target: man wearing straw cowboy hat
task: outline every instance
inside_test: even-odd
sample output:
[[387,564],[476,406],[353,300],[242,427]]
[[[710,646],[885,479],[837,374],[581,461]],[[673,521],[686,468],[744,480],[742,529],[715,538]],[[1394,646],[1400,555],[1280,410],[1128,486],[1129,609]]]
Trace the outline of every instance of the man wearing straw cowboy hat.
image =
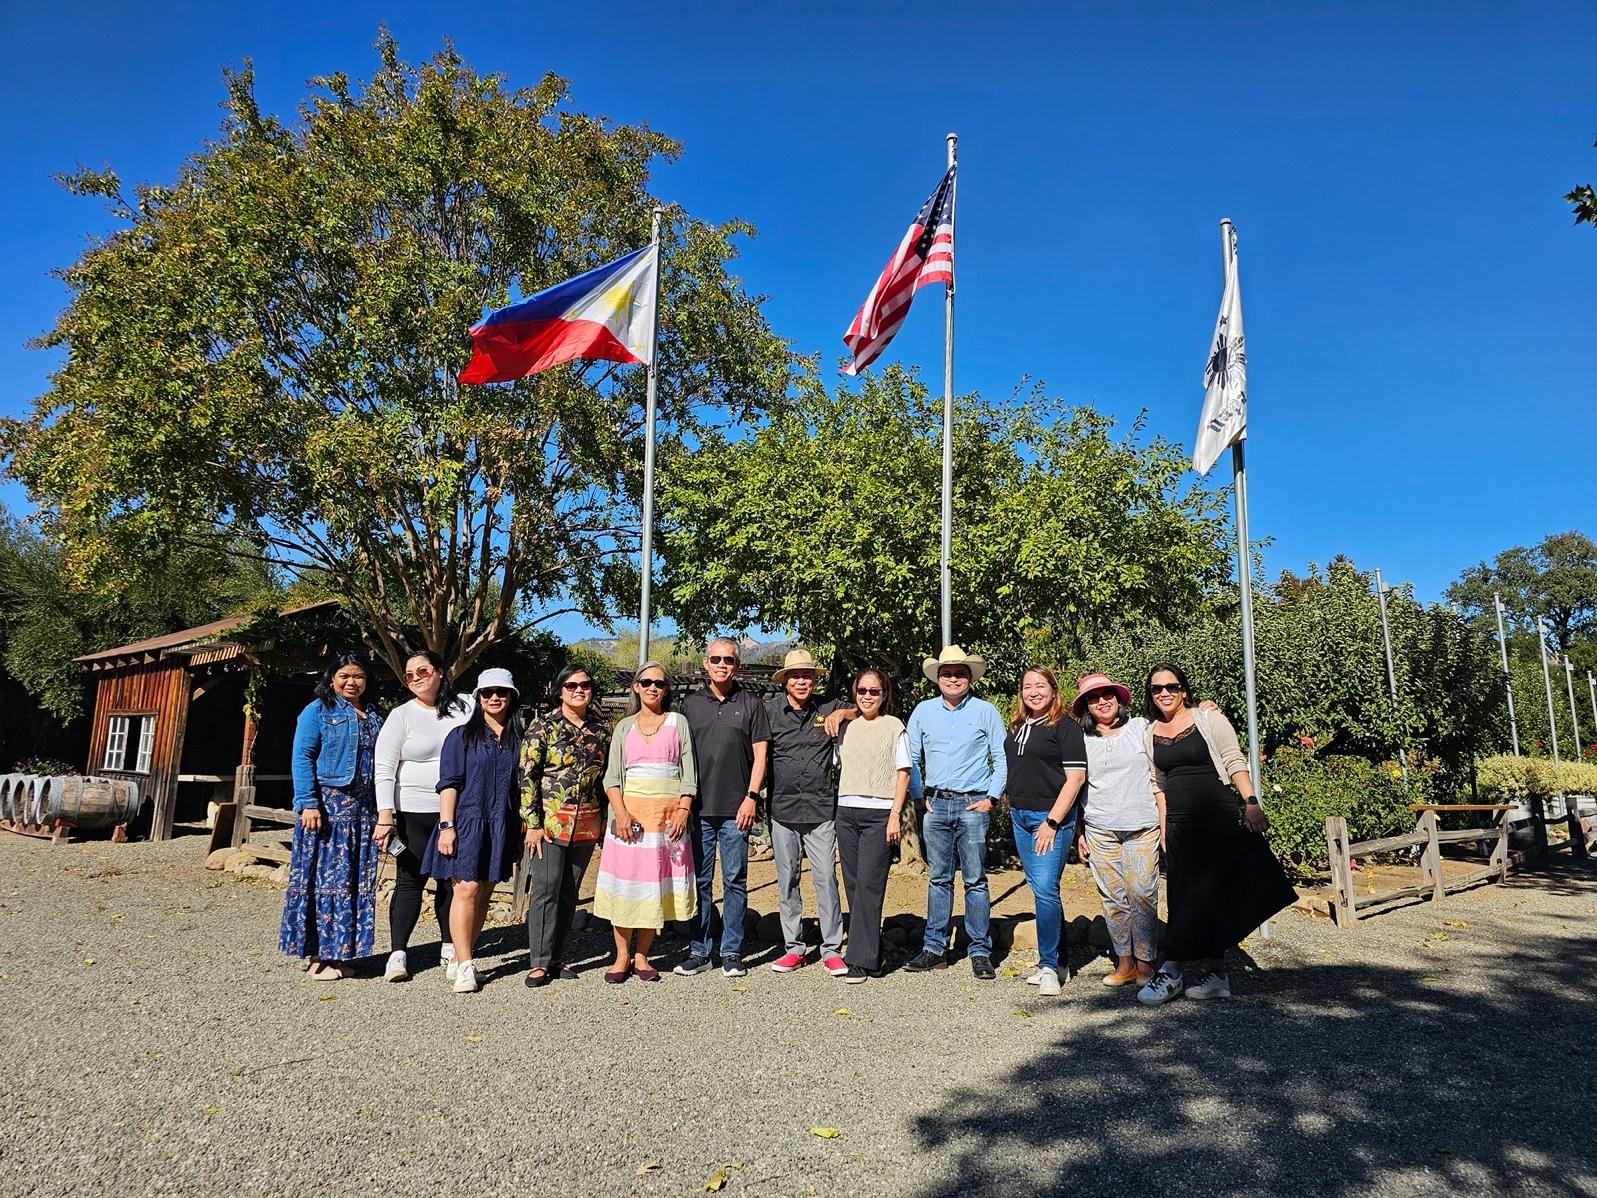
[[985,659],[952,644],[923,662],[924,675],[938,686],[939,696],[919,703],[907,723],[911,762],[919,767],[925,786],[926,811],[922,829],[929,874],[927,919],[922,952],[904,966],[912,973],[945,968],[953,903],[953,873],[957,862],[964,885],[964,921],[973,976],[986,981],[996,976],[991,962],[990,901],[984,865],[990,813],[995,800],[1003,793],[1007,779],[1003,721],[993,705],[969,693],[985,671]]
[[803,863],[808,857],[819,918],[821,964],[832,976],[844,976],[849,970],[841,955],[843,927],[836,872],[837,842],[835,822],[836,788],[833,773],[834,733],[849,709],[835,719],[829,718],[844,705],[838,701],[822,702],[816,694],[817,667],[811,652],[802,648],[789,651],[773,679],[785,692],[765,701],[769,729],[768,786],[772,842],[775,856],[779,915],[786,951],[770,968],[779,973],[793,972],[804,964],[808,949],[803,930],[803,902],[799,887]]

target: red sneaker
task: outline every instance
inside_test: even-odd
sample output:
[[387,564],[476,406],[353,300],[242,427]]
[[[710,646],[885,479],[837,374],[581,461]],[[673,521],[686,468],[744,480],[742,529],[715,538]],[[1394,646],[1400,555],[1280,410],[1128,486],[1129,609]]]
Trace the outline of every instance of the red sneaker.
[[822,967],[832,976],[839,977],[847,975],[849,968],[842,958],[834,954],[823,958]]
[[795,971],[804,964],[804,955],[796,952],[789,952],[771,964],[770,968],[774,971],[781,973],[787,973]]

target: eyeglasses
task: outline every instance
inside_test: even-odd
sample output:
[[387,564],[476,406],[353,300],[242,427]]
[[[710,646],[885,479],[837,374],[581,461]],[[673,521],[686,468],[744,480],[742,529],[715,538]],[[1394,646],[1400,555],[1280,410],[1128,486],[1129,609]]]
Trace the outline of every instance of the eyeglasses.
[[636,680],[636,685],[643,688],[658,689],[668,689],[670,684],[666,679],[645,678]]
[[1149,690],[1152,695],[1173,694],[1180,694],[1186,689],[1180,682],[1175,683],[1155,684],[1149,684]]
[[1119,697],[1116,692],[1109,690],[1101,690],[1090,693],[1085,700],[1088,705],[1095,704],[1107,700],[1119,701]]
[[738,658],[735,656],[717,655],[711,655],[707,659],[710,664],[715,665],[734,665],[738,664]]
[[429,667],[425,667],[412,671],[405,671],[404,678],[406,682],[422,681],[435,675],[436,671]]
[[568,681],[562,685],[562,690],[571,692],[584,691],[592,691],[595,685],[590,681]]
[[481,689],[478,693],[483,699],[509,699],[514,697],[515,692],[508,689],[496,687]]
[[956,669],[939,670],[938,675],[939,679],[969,679],[970,675],[969,671],[962,668]]
[[855,693],[860,696],[881,696],[884,691],[880,688],[862,687],[856,687]]

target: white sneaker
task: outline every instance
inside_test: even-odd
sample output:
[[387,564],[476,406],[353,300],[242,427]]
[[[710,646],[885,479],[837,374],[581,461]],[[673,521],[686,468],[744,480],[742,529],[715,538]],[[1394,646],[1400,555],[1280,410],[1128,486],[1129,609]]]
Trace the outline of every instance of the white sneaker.
[[1162,1005],[1182,995],[1184,988],[1184,981],[1180,972],[1161,968],[1138,992],[1136,996],[1139,1002],[1151,1006]]
[[1032,974],[1025,979],[1025,984],[1035,986],[1040,986],[1042,982],[1044,970],[1040,965]]
[[457,993],[475,993],[479,989],[474,962],[468,960],[456,966],[452,964],[451,968],[455,969],[453,984],[453,991]]
[[408,980],[411,976],[408,970],[407,952],[403,950],[394,950],[389,956],[384,973],[384,980],[388,982],[400,982]]
[[445,976],[446,982],[452,983],[456,980],[457,974],[457,966],[452,960],[445,963]]
[[1185,989],[1186,997],[1198,999],[1228,998],[1232,996],[1227,974],[1221,972],[1205,971],[1197,981]]
[[440,961],[444,963],[453,963],[455,956],[455,951],[452,942],[445,941],[442,945],[440,951]]
[[1050,968],[1039,969],[1039,982],[1040,994],[1044,996],[1059,996],[1061,992],[1061,983],[1058,975],[1054,969]]

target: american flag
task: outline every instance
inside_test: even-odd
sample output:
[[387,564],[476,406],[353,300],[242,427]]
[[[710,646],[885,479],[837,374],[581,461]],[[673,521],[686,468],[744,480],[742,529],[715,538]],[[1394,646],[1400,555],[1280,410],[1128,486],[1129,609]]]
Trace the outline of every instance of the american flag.
[[950,166],[942,181],[920,211],[845,333],[844,340],[855,360],[843,368],[845,373],[858,375],[884,351],[905,320],[917,288],[938,281],[953,287],[953,243],[956,167]]

